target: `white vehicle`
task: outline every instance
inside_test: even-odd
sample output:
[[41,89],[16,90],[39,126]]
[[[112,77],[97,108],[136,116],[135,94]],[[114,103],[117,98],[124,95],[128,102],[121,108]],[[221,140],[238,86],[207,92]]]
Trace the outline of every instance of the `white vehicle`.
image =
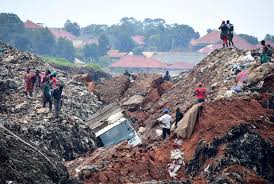
[[141,143],[142,142],[138,134],[132,126],[130,121],[124,118],[122,118],[120,119],[114,123],[113,123],[108,126],[107,126],[96,133],[96,138],[97,136],[98,140],[104,147],[109,146],[120,143],[121,142],[125,140],[129,141],[128,142],[128,144],[135,146]]
[[115,103],[116,104],[111,104],[102,109],[98,112],[93,115],[91,120],[88,123],[95,133],[96,136],[99,143],[99,146],[101,146],[105,147],[117,144],[123,141],[127,140],[128,144],[135,146],[141,143],[142,143],[142,141],[139,135],[135,129],[134,128],[131,121],[127,116],[124,111],[119,105]]

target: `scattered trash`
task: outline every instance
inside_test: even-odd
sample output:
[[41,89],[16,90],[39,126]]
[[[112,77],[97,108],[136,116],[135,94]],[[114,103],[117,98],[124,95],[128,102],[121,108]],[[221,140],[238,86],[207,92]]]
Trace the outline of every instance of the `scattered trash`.
[[173,162],[167,165],[169,166],[168,168],[169,174],[171,178],[175,178],[178,174],[177,173],[183,164],[184,165],[185,165],[184,161],[183,152],[179,149],[174,149],[176,150],[171,150],[170,155],[171,160],[173,160]]

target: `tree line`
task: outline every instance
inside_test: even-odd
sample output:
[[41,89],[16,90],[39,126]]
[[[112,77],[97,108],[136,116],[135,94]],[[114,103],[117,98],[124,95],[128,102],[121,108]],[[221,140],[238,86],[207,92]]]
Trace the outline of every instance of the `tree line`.
[[[122,52],[127,52],[134,51],[139,52],[140,50],[153,51],[172,51],[176,50],[179,51],[187,49],[191,40],[194,39],[199,38],[199,33],[195,31],[192,27],[182,24],[169,24],[163,19],[153,19],[147,18],[142,21],[137,20],[132,17],[123,17],[118,24],[114,24],[110,26],[106,25],[102,25],[94,24],[81,28],[81,36],[85,38],[89,38],[93,37],[96,38],[102,34],[106,35],[110,41],[111,48],[117,49]],[[143,36],[144,38],[144,45],[140,45],[135,43],[131,38],[136,35]]]
[[62,57],[68,60],[73,61],[75,56],[75,50],[71,41],[61,38],[56,40],[48,28],[34,29],[25,29],[24,24],[16,14],[4,13],[0,13],[0,40],[1,40],[10,44],[21,50],[28,51],[38,54],[43,55]]
[[[132,52],[137,55],[142,54],[142,51],[183,51],[188,49],[191,40],[199,38],[200,34],[191,27],[183,24],[169,24],[163,19],[153,19],[147,18],[142,21],[137,20],[132,17],[123,17],[118,24],[109,25],[92,24],[88,26],[81,28],[78,23],[67,20],[64,25],[64,29],[80,39],[87,40],[92,39],[97,41],[97,43],[88,44],[80,49],[75,49],[72,42],[63,38],[55,39],[48,28],[34,29],[25,29],[24,24],[16,14],[4,13],[0,13],[0,39],[22,50],[36,53],[36,54],[61,57],[71,61],[76,57],[86,61],[98,61],[102,56],[106,55],[107,51],[111,49],[116,49],[122,52]],[[238,35],[253,44],[257,44],[258,40],[256,37],[244,34]],[[131,38],[137,35],[143,38],[143,44],[138,44]],[[265,39],[274,41],[274,36],[268,34]]]

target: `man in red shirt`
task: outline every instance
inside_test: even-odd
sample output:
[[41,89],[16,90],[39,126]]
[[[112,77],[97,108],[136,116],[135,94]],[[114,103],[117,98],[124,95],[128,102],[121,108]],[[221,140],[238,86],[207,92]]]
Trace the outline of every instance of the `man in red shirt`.
[[205,102],[205,98],[207,98],[206,93],[206,87],[205,89],[201,83],[199,83],[197,88],[196,88],[194,93],[195,93],[197,100],[198,103]]

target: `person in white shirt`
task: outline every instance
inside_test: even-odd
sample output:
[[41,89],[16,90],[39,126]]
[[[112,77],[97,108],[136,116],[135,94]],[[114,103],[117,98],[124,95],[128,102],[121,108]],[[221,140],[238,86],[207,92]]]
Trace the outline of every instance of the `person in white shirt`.
[[170,115],[169,114],[168,115],[169,111],[168,109],[164,109],[164,111],[163,109],[164,115],[157,119],[157,121],[161,122],[162,126],[161,126],[163,129],[163,139],[164,139],[168,136],[166,135],[170,135],[170,131],[172,119]]

